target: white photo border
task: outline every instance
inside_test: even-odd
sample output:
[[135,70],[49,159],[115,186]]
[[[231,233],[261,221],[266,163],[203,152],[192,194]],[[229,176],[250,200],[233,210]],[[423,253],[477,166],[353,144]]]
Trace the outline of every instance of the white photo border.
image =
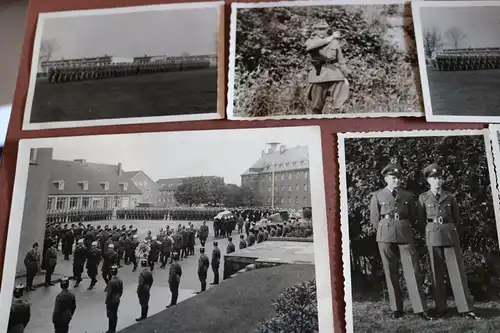
[[[430,89],[427,71],[426,59],[424,50],[423,33],[424,28],[421,21],[421,8],[450,7],[496,7],[500,6],[500,1],[426,1],[411,1],[413,20],[417,49],[417,53],[424,106],[426,122],[450,122],[483,123],[500,123],[500,116],[468,116],[446,115],[434,115],[432,108]],[[469,110],[472,112],[475,110]]]
[[91,16],[138,13],[147,12],[203,8],[208,9],[212,8],[217,9],[218,39],[216,42],[217,46],[217,57],[221,58],[223,51],[221,49],[221,39],[225,40],[225,31],[221,31],[221,16],[224,15],[224,1],[215,1],[213,2],[204,2],[182,3],[155,5],[133,6],[113,8],[80,10],[40,13],[38,17],[33,47],[33,54],[31,60],[29,81],[22,125],[22,130],[38,130],[62,128],[67,128],[137,124],[171,122],[224,119],[224,114],[222,111],[223,98],[219,95],[225,90],[220,85],[219,76],[224,73],[220,67],[220,60],[217,61],[217,107],[213,112],[198,114],[136,117],[126,118],[117,118],[86,120],[39,122],[31,122],[33,100],[35,92],[40,49],[44,31],[44,24],[46,20],[57,18],[68,18],[73,17],[78,18]]
[[500,241],[500,215],[499,210],[500,204],[495,172],[495,168],[493,158],[489,133],[488,129],[480,130],[424,130],[402,131],[359,132],[338,133],[338,151],[339,171],[340,215],[342,247],[342,252],[344,283],[344,300],[346,305],[345,310],[346,333],[355,333],[353,319],[350,250],[350,244],[348,214],[347,184],[345,167],[346,163],[345,148],[345,140],[359,138],[393,138],[416,137],[464,136],[483,136],[485,145],[485,149],[493,201],[498,238]]
[[294,136],[302,138],[308,149],[310,167],[309,174],[310,182],[311,204],[313,210],[314,260],[317,292],[318,314],[320,333],[327,333],[332,332],[334,325],[333,315],[332,280],[330,272],[330,256],[328,235],[327,216],[322,150],[321,130],[319,126],[297,126],[293,127],[242,129],[203,130],[198,131],[162,132],[127,134],[97,135],[53,138],[25,139],[20,141],[19,146],[8,229],[0,296],[0,332],[6,332],[10,308],[15,281],[16,269],[18,255],[27,185],[30,149],[55,147],[63,141],[65,145],[72,145],[77,147],[85,142],[98,139],[104,140],[110,136],[128,138],[134,136],[150,136],[152,140],[157,140],[156,135],[165,140],[184,140],[194,133],[216,136],[222,132],[238,132],[249,137],[256,136],[263,132],[273,132],[278,137]]
[[[236,39],[237,19],[238,9],[281,7],[296,7],[319,6],[346,5],[344,6],[365,5],[373,5],[396,4],[405,5],[410,3],[406,0],[304,0],[300,1],[257,2],[233,2],[231,5],[230,26],[229,47],[229,56],[227,96],[227,104],[226,111],[227,119],[232,120],[245,120],[249,121],[260,120],[275,120],[298,119],[328,119],[351,118],[373,118],[388,117],[392,118],[407,117],[425,117],[424,111],[416,112],[376,112],[358,113],[342,114],[341,113],[316,115],[312,114],[251,117],[247,116],[234,116],[234,109],[235,79],[235,59],[237,54],[236,45]],[[415,86],[419,83],[415,81]]]

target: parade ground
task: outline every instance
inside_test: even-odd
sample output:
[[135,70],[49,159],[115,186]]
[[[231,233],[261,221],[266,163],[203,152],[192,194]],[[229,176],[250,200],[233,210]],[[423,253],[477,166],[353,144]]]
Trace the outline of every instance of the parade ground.
[[[90,282],[85,271],[83,275],[84,279],[78,288],[73,288],[74,282],[70,282],[70,287],[76,295],[77,309],[70,327],[70,333],[103,333],[107,328],[107,320],[105,308],[105,284],[100,273],[99,267],[98,283],[94,289],[90,291],[86,290]],[[39,287],[34,291],[25,293],[23,298],[31,303],[31,319],[24,333],[44,333],[53,331],[52,320],[52,314],[56,296],[61,290],[57,283],[54,287]],[[140,316],[140,308],[136,292],[140,267],[136,272],[132,272],[132,265],[126,265],[119,269],[118,276],[124,281],[124,291],[119,309],[117,330],[122,329],[135,323],[135,318]],[[200,243],[198,239],[194,255],[180,261],[183,271],[180,286],[178,303],[196,295],[200,288],[197,272]],[[170,264],[163,270],[158,263],[154,270],[154,283],[152,287],[149,312],[150,316],[163,310],[170,302],[171,293],[167,282]],[[180,225],[187,225],[189,221],[172,221],[126,220],[110,220],[97,222],[88,222],[94,225],[133,225],[138,228],[140,240],[144,239],[149,229],[155,235],[168,224],[172,228]],[[65,261],[62,254],[58,250],[58,261],[53,278],[56,281],[65,275],[71,276],[73,260]],[[206,252],[210,259],[213,247],[213,236],[212,222],[207,222],[211,234],[206,244]],[[227,239],[218,239],[222,256],[226,253]],[[213,282],[213,273],[210,267],[208,271],[207,284],[207,290],[212,287],[209,283]],[[34,285],[43,283],[45,277],[41,275],[35,279]],[[195,228],[199,227],[203,221],[193,221]],[[233,232],[233,241],[237,244],[238,235]],[[17,278],[16,283],[24,282],[25,278]],[[220,277],[223,273],[223,265],[221,260]],[[221,288],[222,284],[216,287]]]
[[428,66],[427,71],[433,115],[479,116],[498,116],[500,111],[500,96],[498,92],[500,88],[500,69],[479,70],[457,71],[440,71],[432,67]]
[[46,78],[37,80],[34,96],[30,121],[35,123],[59,121],[72,121],[143,117],[195,114],[217,112],[217,68],[150,74],[86,81],[59,83],[49,83]]

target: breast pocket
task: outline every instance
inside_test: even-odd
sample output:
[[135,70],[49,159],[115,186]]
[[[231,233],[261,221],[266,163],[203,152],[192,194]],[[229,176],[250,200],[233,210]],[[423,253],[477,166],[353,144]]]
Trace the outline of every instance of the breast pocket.
[[380,211],[381,209],[381,214],[384,215],[392,212],[393,210],[393,204],[389,202],[381,202],[380,204],[381,206]]
[[426,209],[427,217],[433,217],[437,216],[439,207],[438,206],[437,204],[432,203],[430,204],[426,204]]
[[452,215],[452,207],[451,203],[445,203],[444,205],[443,203],[441,210],[442,208],[442,215],[446,217],[451,217]]

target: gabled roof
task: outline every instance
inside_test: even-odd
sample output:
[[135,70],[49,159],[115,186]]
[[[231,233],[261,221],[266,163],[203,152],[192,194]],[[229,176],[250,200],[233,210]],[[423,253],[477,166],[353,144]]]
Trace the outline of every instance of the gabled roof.
[[142,171],[123,171],[123,173],[122,173],[125,177],[132,178],[137,175],[137,174],[141,172]]
[[[183,180],[193,177],[181,177],[183,178],[179,178],[159,179],[156,183],[160,186],[159,190],[162,191],[174,191],[182,184]],[[214,178],[221,178],[217,176],[200,176],[206,181],[208,181]]]
[[264,172],[271,172],[274,164],[274,171],[277,172],[289,171],[309,168],[309,163],[308,146],[297,146],[291,148],[277,149],[273,152],[263,153],[261,157],[246,171],[242,175],[247,175],[258,174]]
[[[93,163],[83,163],[76,161],[53,160],[51,163],[51,178],[49,186],[49,195],[59,195],[64,194],[68,195],[81,194],[143,194],[129,178],[123,175],[119,177],[117,172],[108,168],[99,168]],[[56,181],[64,181],[64,190],[59,190]],[[103,182],[109,182],[109,190],[104,190]],[[88,182],[88,190],[84,190],[82,184],[84,181]],[[120,184],[128,183],[126,192]]]

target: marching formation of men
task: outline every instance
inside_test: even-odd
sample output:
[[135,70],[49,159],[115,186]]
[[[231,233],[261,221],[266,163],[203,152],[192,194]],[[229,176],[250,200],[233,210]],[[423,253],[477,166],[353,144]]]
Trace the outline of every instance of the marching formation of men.
[[62,223],[71,223],[84,222],[95,221],[108,220],[112,219],[113,215],[113,210],[109,209],[73,209],[69,210],[47,210],[47,222]]
[[464,51],[462,52],[444,52],[436,54],[435,60],[433,60],[433,65],[440,71],[453,71],[476,70],[496,69],[500,69],[500,51],[489,52],[478,52]]
[[47,74],[47,78],[50,83],[60,83],[95,80],[121,77],[155,73],[172,72],[208,68],[210,67],[210,60],[178,59],[176,60],[162,60],[153,62],[141,63],[114,63],[108,64],[104,63],[88,64],[90,63],[74,64],[69,64],[66,66],[61,66],[49,68]]
[[216,215],[224,210],[223,208],[209,207],[197,208],[199,207],[189,208],[179,208],[177,207],[167,208],[149,207],[147,208],[123,209],[117,210],[116,215],[117,219],[136,220],[195,220],[200,221],[213,219]]
[[[429,191],[422,193],[416,202],[413,194],[400,188],[400,176],[403,171],[399,165],[390,164],[381,171],[387,186],[373,194],[370,206],[370,220],[376,231],[376,237],[381,257],[388,290],[390,307],[394,318],[400,318],[404,315],[403,308],[403,296],[399,280],[399,260],[401,262],[410,300],[414,313],[427,321],[435,317],[442,317],[445,313],[446,308],[445,267],[447,269],[458,311],[465,317],[473,319],[478,319],[473,307],[472,300],[467,283],[457,227],[460,222],[458,207],[455,197],[443,189],[443,169],[436,164],[431,164],[423,170],[423,175],[430,187]],[[423,289],[423,278],[420,270],[419,259],[412,227],[416,223],[426,224],[425,233],[426,243],[430,257],[435,305],[435,311],[431,314],[428,310]]]

